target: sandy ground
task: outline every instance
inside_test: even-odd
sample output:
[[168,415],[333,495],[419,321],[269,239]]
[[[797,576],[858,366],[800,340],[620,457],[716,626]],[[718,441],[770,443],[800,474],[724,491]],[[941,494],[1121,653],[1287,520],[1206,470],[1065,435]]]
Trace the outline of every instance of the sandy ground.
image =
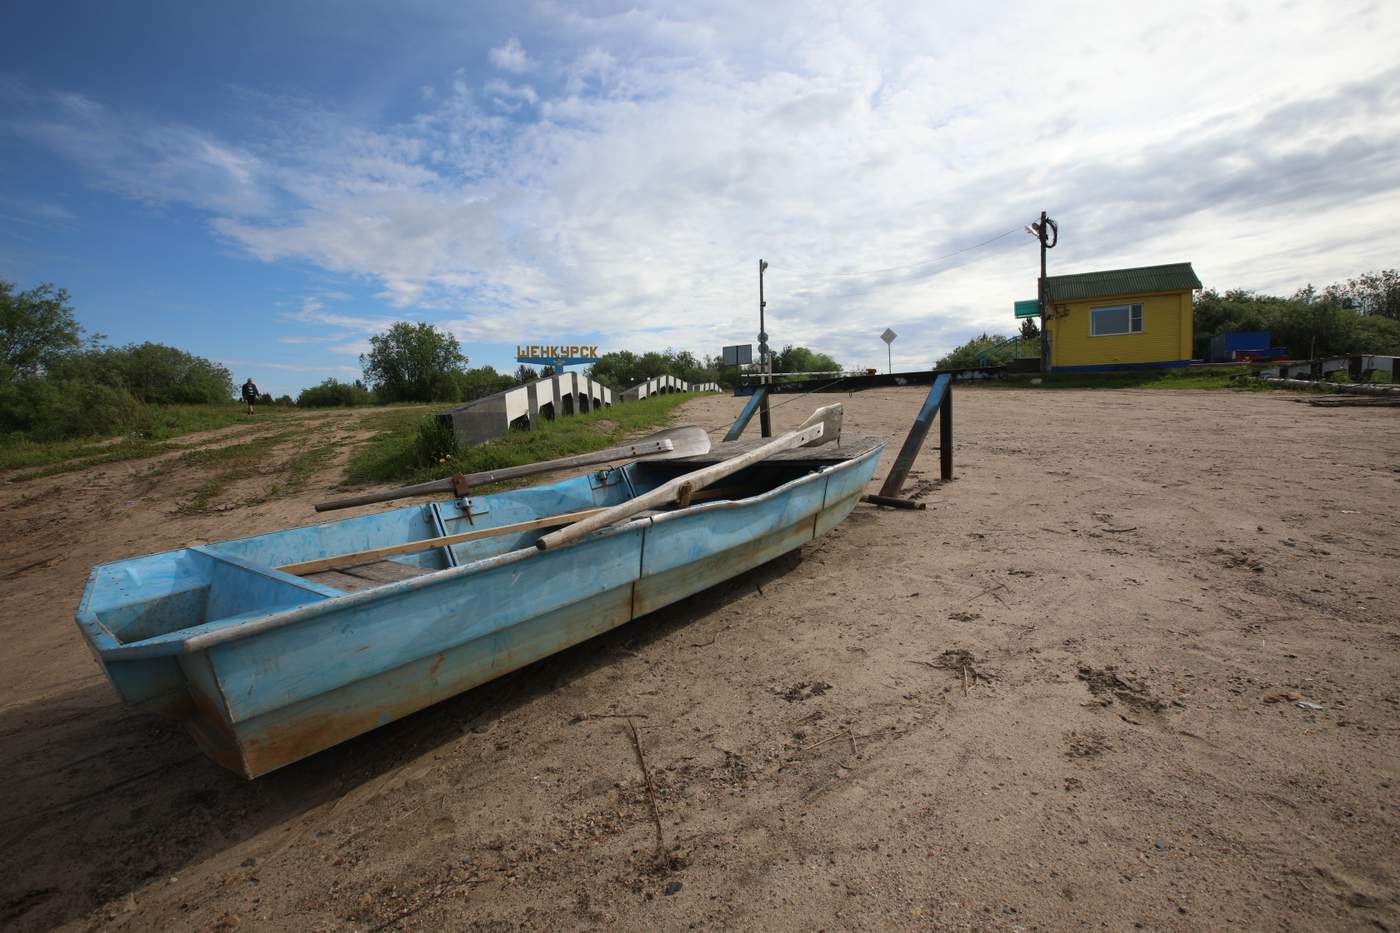
[[[1280,396],[1181,392],[1038,392],[958,388],[956,398],[956,481],[937,485],[937,453],[925,452],[913,481],[929,510],[900,513],[862,505],[831,535],[755,572],[505,678],[251,783],[217,769],[176,726],[120,709],[71,621],[89,565],[99,561],[302,523],[339,470],[332,462],[298,493],[250,507],[181,515],[175,506],[197,480],[174,469],[141,488],[146,462],[0,487],[0,769],[0,926],[12,930],[755,929],[1400,929],[1400,417],[1392,410],[1317,409]],[[895,436],[885,467],[923,398],[912,388],[845,397],[847,430]],[[657,864],[656,829],[626,719],[631,714],[655,782],[669,863]],[[734,416],[739,400],[712,397],[689,404],[682,419],[713,426]],[[813,407],[809,399],[777,409],[778,425],[793,425]],[[350,420],[324,429],[356,436]]]

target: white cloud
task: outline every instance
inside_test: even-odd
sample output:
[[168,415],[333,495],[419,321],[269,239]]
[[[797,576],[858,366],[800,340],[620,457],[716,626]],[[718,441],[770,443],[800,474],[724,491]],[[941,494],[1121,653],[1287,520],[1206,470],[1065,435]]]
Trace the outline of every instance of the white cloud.
[[25,94],[26,110],[11,120],[8,127],[81,165],[99,186],[151,204],[187,203],[206,210],[264,217],[273,207],[273,185],[268,171],[248,149],[222,141],[200,129],[180,124],[154,124],[109,111],[82,95],[61,92],[48,95]]
[[368,350],[367,336],[383,332],[404,315],[368,315],[348,314],[330,309],[320,297],[313,296],[304,299],[299,309],[280,314],[282,323],[322,325],[336,329],[330,334],[286,335],[279,338],[279,342],[292,345],[331,344],[327,348],[331,353],[358,355]]
[[851,364],[884,362],[880,330],[895,327],[897,362],[922,366],[975,329],[1012,330],[1010,303],[1035,294],[1036,244],[1020,232],[947,260],[861,276],[849,273],[909,266],[1015,230],[1046,207],[1060,220],[1064,242],[1050,255],[1052,272],[1191,259],[1208,285],[1290,289],[1304,281],[1324,282],[1394,262],[1400,191],[1400,73],[1391,62],[1400,24],[1396,5],[1189,5],[1149,15],[1136,5],[946,7],[880,3],[819,10],[771,7],[661,12],[641,5],[595,16],[566,5],[544,7],[563,52],[533,63],[515,38],[491,50],[491,64],[513,73],[534,68],[530,85],[444,74],[454,93],[423,97],[421,114],[396,126],[366,126],[303,102],[266,105],[283,129],[257,141],[223,140],[190,128],[132,127],[84,97],[30,132],[89,167],[103,183],[136,197],[180,199],[213,212],[216,230],[260,260],[294,260],[378,284],[384,315],[341,314],[320,302],[292,314],[294,321],[334,329],[333,347],[357,353],[364,337],[409,312],[448,325],[465,341],[522,341],[535,335],[587,334],[606,346],[716,348],[754,339],[757,258],[769,259],[769,329],[776,343],[809,343]]
[[496,78],[484,84],[483,91],[493,97],[496,106],[509,112],[517,111],[523,104],[533,105],[538,102],[538,95],[531,85],[512,85]]
[[512,37],[503,44],[493,48],[489,51],[488,56],[492,64],[501,69],[517,73],[523,72],[531,68],[531,62],[521,44],[517,38]]

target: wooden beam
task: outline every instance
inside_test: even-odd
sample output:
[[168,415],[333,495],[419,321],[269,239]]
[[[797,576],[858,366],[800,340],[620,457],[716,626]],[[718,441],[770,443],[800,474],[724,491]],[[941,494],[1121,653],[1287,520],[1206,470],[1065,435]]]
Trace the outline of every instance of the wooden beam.
[[950,481],[953,477],[953,424],[952,420],[953,394],[950,386],[941,405],[939,416],[940,426],[940,476],[942,481]]
[[738,440],[767,394],[767,388],[760,387],[755,389],[740,414],[724,437],[722,442],[732,442]]
[[295,575],[302,576],[326,570],[349,567],[381,560],[392,555],[408,553],[496,536],[573,523],[593,515],[606,511],[608,507],[599,507],[488,528],[424,539],[281,566],[276,569]]
[[892,508],[908,510],[926,510],[926,504],[909,499],[888,497],[881,495],[868,494],[861,497],[861,501],[868,503]]
[[[897,498],[908,476],[931,427],[933,418],[943,406],[947,406],[951,395],[951,374],[944,373],[937,376],[921,409],[880,491],[882,497]],[[942,480],[952,479],[952,443],[950,414],[945,410],[943,423],[940,429],[940,463]]]

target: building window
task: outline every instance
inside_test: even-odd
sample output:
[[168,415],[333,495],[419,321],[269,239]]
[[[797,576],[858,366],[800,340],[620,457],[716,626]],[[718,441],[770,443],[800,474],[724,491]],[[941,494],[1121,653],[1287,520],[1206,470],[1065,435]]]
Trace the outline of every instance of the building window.
[[1102,336],[1141,333],[1143,329],[1143,306],[1139,304],[1098,307],[1090,307],[1091,336]]

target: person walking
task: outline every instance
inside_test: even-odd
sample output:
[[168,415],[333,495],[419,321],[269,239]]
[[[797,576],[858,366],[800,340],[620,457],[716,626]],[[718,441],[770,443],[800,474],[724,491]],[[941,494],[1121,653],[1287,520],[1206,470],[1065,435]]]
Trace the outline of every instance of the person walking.
[[247,406],[247,414],[251,416],[254,412],[254,403],[258,400],[260,393],[250,376],[242,386],[241,393],[242,397]]

